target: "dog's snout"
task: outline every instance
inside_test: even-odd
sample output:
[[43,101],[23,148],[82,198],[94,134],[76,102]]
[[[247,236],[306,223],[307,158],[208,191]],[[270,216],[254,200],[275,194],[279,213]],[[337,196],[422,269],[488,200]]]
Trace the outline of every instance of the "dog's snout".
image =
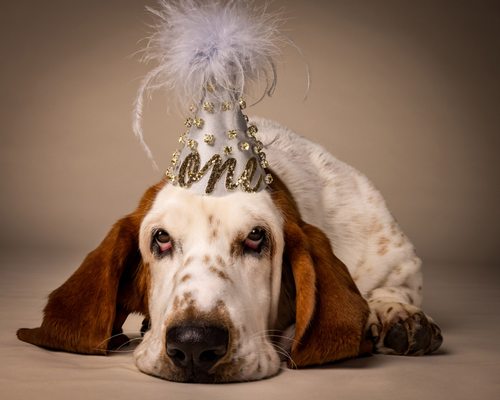
[[188,374],[195,376],[209,373],[211,368],[227,353],[229,338],[228,330],[217,326],[201,326],[192,324],[190,325],[184,325],[176,326],[169,329],[166,336],[166,351],[168,356],[176,366],[185,369]]

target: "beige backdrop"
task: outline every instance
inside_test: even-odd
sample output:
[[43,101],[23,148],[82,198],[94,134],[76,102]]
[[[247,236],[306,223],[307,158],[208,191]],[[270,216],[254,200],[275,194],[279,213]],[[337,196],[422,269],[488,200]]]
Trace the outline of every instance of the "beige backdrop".
[[[289,1],[274,1],[272,8],[283,7],[290,18],[286,28],[310,65],[312,84],[307,100],[303,101],[306,80],[303,60],[293,49],[285,49],[279,71],[279,84],[275,95],[248,112],[270,117],[321,143],[339,158],[359,168],[372,179],[386,197],[389,206],[426,261],[489,263],[500,261],[498,249],[500,234],[500,196],[498,151],[500,142],[500,15],[497,1]],[[144,189],[159,178],[132,134],[130,126],[133,99],[141,77],[147,70],[132,54],[141,48],[140,40],[147,35],[149,17],[141,0],[32,1],[3,2],[0,13],[1,67],[0,132],[1,222],[0,241],[4,251],[28,252],[77,250],[83,253],[94,247],[117,218],[131,210]],[[145,136],[162,168],[167,164],[184,120],[173,109],[167,114],[168,95],[158,94],[146,108]]]

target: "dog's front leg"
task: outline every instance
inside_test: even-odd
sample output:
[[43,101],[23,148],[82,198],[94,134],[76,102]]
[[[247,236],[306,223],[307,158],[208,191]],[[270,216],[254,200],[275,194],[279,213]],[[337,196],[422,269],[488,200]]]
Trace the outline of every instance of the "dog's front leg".
[[419,271],[412,277],[414,282],[420,282],[415,285],[404,283],[399,285],[379,287],[369,292],[366,296],[370,309],[370,315],[366,326],[367,334],[374,341],[374,350],[379,353],[386,354],[409,355],[421,355],[434,352],[439,348],[443,340],[440,329],[429,316],[424,313],[420,307],[421,300],[421,280]]

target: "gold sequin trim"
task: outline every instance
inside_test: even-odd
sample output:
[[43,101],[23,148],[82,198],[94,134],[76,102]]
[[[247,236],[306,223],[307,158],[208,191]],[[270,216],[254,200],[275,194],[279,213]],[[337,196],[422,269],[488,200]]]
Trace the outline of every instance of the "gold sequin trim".
[[189,131],[184,132],[179,138],[178,141],[180,144],[186,144],[187,138],[187,134],[188,136]]
[[255,154],[257,154],[261,153],[263,149],[263,145],[262,142],[258,141],[257,141],[253,148]]
[[221,110],[224,111],[228,111],[232,109],[232,106],[231,102],[226,101],[221,104]]
[[210,83],[207,83],[206,88],[208,92],[213,93],[215,90],[214,86]]
[[209,113],[214,113],[214,104],[212,102],[208,102],[208,101],[203,103],[203,109]]
[[193,121],[193,123],[198,129],[202,129],[204,125],[204,120],[202,118],[196,117],[195,117]]
[[254,125],[250,125],[247,129],[247,131],[246,132],[249,137],[255,138],[255,136],[258,131],[257,127]]
[[254,156],[249,159],[241,176],[235,183],[234,178],[234,173],[237,161],[233,158],[228,158],[223,164],[222,157],[218,154],[213,155],[206,164],[200,170],[201,162],[200,156],[197,151],[193,151],[185,158],[180,167],[177,181],[181,187],[189,187],[194,183],[202,179],[212,167],[212,169],[205,192],[207,195],[214,191],[215,186],[220,179],[223,173],[227,170],[225,182],[225,186],[227,190],[233,190],[240,186],[247,192],[256,192],[261,186],[263,179],[267,181],[272,179],[271,175],[267,173],[266,177],[260,176],[256,185],[251,187],[251,183],[257,170],[257,160]]
[[205,134],[204,137],[204,142],[208,144],[209,145],[213,145],[215,142],[215,138],[213,134]]
[[172,154],[171,162],[172,166],[176,166],[179,160],[180,152],[181,151],[177,150]]
[[247,105],[246,106],[246,101],[244,99],[240,98],[238,103],[240,107],[241,110],[245,109]]
[[190,138],[187,142],[189,148],[193,150],[196,150],[198,146],[198,144],[195,140],[191,139]]
[[239,146],[242,151],[248,151],[250,148],[250,144],[247,142],[241,142]]
[[233,150],[232,146],[224,146],[223,150],[226,155],[227,155],[231,154]]
[[230,139],[235,139],[237,136],[237,131],[235,130],[229,130],[227,133],[227,137]]
[[185,121],[184,125],[189,128],[192,127],[194,122],[193,118],[189,117],[188,117]]

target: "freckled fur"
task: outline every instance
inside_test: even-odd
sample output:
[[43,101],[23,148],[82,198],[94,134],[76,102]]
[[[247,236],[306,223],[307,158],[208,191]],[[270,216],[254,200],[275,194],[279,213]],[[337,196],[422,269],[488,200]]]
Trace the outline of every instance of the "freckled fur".
[[210,266],[209,270],[213,273],[217,275],[219,278],[229,282],[232,282],[231,278],[223,271],[213,266]]

